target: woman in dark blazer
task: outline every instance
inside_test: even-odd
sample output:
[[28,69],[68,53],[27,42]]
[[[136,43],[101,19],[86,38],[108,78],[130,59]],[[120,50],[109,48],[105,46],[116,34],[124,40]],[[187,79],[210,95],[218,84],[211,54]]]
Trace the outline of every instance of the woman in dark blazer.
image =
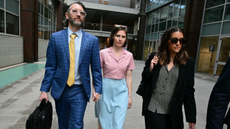
[[161,39],[161,43],[158,49],[159,53],[152,53],[146,61],[145,66],[142,73],[142,81],[148,82],[147,85],[146,92],[143,96],[143,102],[142,113],[145,117],[145,123],[146,129],[184,129],[182,109],[182,105],[184,105],[186,120],[189,125],[189,129],[195,129],[196,117],[196,107],[194,95],[195,90],[194,87],[194,71],[195,61],[189,57],[185,49],[185,43],[183,30],[179,27],[174,26],[167,29],[164,33]]

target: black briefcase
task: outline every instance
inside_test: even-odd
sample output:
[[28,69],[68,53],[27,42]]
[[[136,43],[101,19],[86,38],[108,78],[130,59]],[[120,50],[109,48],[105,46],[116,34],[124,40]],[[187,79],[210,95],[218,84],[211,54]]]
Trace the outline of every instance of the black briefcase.
[[51,102],[47,102],[45,101],[47,100],[43,99],[38,107],[37,106],[35,110],[34,110],[32,114],[30,114],[26,122],[26,129],[50,129],[52,124],[52,118],[53,114],[51,113],[53,113],[52,106]]

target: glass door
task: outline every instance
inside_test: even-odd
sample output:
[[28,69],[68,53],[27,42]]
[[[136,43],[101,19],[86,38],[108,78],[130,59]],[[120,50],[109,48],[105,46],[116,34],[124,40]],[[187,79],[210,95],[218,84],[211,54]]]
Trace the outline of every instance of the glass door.
[[153,52],[155,51],[155,41],[150,41],[149,43],[149,47],[148,56]]
[[148,57],[150,55],[153,49],[153,41],[150,41],[149,44],[148,53]]
[[159,42],[158,44],[159,40],[154,40],[152,41],[145,41],[144,54],[143,59],[146,60],[147,60],[149,56],[152,52],[156,52],[158,47]]
[[160,44],[160,40],[153,41],[155,42],[155,52],[158,52],[158,48]]
[[230,37],[220,37],[218,45],[218,48],[216,58],[216,62],[214,67],[214,71],[213,75],[215,75],[219,76],[223,68],[226,63],[228,58],[230,55]]

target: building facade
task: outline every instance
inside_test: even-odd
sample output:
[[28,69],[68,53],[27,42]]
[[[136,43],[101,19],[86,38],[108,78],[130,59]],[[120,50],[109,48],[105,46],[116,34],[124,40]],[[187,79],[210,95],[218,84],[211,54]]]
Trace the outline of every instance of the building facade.
[[63,29],[63,6],[64,0],[0,0],[0,68],[24,62],[28,62],[31,63],[36,61],[40,58],[44,58],[46,55],[46,50],[47,46],[51,33]]
[[146,0],[146,9],[145,11],[147,18],[145,26],[145,36],[143,46],[142,59],[145,60],[147,59],[149,54],[156,51],[159,45],[161,36],[165,30],[169,27],[174,26],[179,26],[183,28],[185,32],[186,43],[189,56],[190,56],[196,60],[196,72],[212,75],[219,75],[223,68],[230,54],[230,0]]
[[[126,49],[133,53],[135,59],[142,60],[146,60],[151,52],[156,52],[160,42],[161,35],[167,28],[175,25],[183,28],[185,32],[186,43],[188,54],[196,60],[196,72],[198,72],[210,75],[219,75],[223,68],[230,54],[230,0],[82,0],[82,1],[86,7],[86,12],[87,14],[84,27],[85,31],[98,37],[101,49],[109,46],[108,40],[111,30],[115,24],[124,25],[128,26],[128,35],[129,43]],[[74,0],[0,0],[0,68],[24,62],[34,62],[41,58],[45,58],[46,54],[46,50],[50,36],[52,33],[63,29],[63,20],[65,11]]]

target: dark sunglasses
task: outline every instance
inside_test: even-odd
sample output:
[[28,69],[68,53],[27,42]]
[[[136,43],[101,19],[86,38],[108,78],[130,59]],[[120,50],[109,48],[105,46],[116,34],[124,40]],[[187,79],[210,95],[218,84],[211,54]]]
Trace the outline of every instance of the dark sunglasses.
[[171,38],[170,41],[171,39],[171,43],[176,44],[179,40],[180,44],[184,44],[185,43],[185,39],[183,38],[178,39],[176,38]]

